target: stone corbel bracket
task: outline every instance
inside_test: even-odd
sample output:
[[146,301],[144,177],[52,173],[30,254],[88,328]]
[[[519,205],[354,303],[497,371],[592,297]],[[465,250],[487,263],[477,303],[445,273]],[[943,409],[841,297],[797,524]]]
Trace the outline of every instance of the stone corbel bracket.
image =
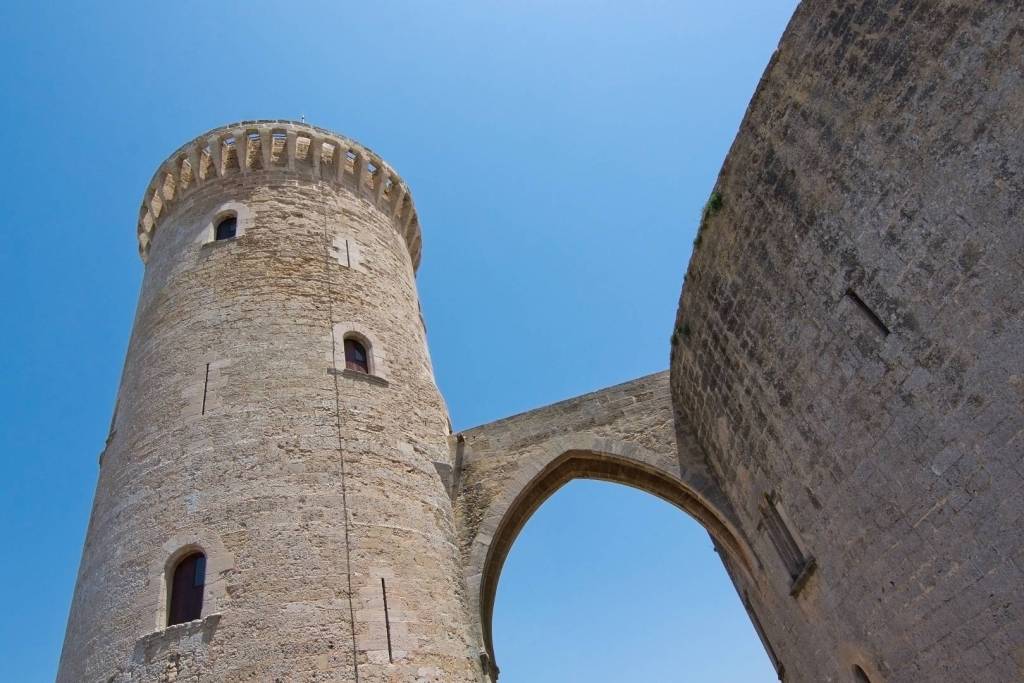
[[160,166],[147,187],[139,213],[137,228],[140,255],[145,263],[155,231],[178,201],[204,185],[232,175],[271,172],[293,174],[307,179],[325,181],[345,188],[373,204],[391,219],[397,232],[405,240],[414,269],[418,268],[421,254],[421,232],[417,214],[408,186],[390,166],[372,151],[350,139],[332,132],[303,123],[285,120],[256,120],[229,124],[205,133],[178,149]]

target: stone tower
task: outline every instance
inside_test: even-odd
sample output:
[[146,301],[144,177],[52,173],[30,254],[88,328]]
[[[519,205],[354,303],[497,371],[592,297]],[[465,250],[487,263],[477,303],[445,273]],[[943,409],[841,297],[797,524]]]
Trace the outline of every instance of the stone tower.
[[[448,415],[432,372],[414,277],[420,258],[420,226],[409,189],[391,167],[363,146],[331,132],[291,121],[247,121],[216,129],[182,146],[160,167],[146,191],[137,231],[145,275],[108,442],[101,458],[101,470],[58,674],[59,681],[213,680],[222,681],[480,681],[485,677],[465,601],[446,474],[451,471]],[[167,626],[172,575],[181,558],[198,551],[206,555],[201,619]],[[346,341],[365,350],[365,367],[346,368]]]

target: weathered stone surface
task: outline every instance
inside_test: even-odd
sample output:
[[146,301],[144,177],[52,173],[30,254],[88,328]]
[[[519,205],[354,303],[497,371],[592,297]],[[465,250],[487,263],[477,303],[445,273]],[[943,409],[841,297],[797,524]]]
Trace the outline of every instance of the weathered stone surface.
[[[146,271],[110,441],[105,452],[61,663],[59,681],[178,680],[341,681],[358,679],[480,681],[479,649],[471,640],[455,540],[451,501],[433,463],[449,461],[447,412],[434,383],[414,281],[408,218],[387,207],[396,197],[377,194],[370,177],[360,188],[352,175],[319,179],[312,154],[298,154],[268,168],[228,169],[176,193],[148,233]],[[203,622],[166,628],[167,564],[194,546],[209,556]],[[344,370],[342,335],[356,331],[370,346],[374,382]],[[212,224],[226,207],[245,207],[236,239],[212,242]],[[331,250],[339,234],[361,245],[359,269],[346,267]],[[389,662],[381,579],[387,579],[393,663]],[[316,136],[318,129],[290,124],[301,152],[303,135]],[[392,173],[383,162],[368,159],[382,173]],[[393,194],[402,182],[393,175]]]
[[731,507],[707,469],[702,453],[691,435],[681,431],[677,448],[667,373],[660,373],[463,432],[455,440],[457,519],[471,609],[480,616],[481,638],[493,661],[490,624],[497,581],[508,550],[530,515],[561,486],[575,478],[601,479],[631,485],[659,496],[691,514],[707,528],[716,542],[734,557],[738,572],[753,571],[746,543],[734,526]]
[[[530,514],[567,480],[587,476],[636,486],[678,505],[706,526],[782,678],[800,683],[1024,680],[1024,318],[1021,160],[1024,156],[1024,7],[1020,3],[803,0],[759,87],[707,207],[672,336],[672,376],[662,373],[452,435],[430,363],[414,280],[421,239],[411,195],[393,170],[360,145],[324,130],[289,122],[244,122],[210,132],[174,153],[148,188],[137,228],[147,272],[91,518],[58,677],[62,681],[485,681],[498,675],[489,631],[494,592],[505,555]],[[202,620],[167,627],[167,574],[179,557],[196,547],[209,557]],[[340,348],[346,334],[371,346],[370,376],[346,367]],[[214,243],[214,224],[225,211],[238,216],[238,238]]]
[[[749,597],[791,681],[852,681],[852,666],[859,663],[874,681],[1007,681],[1024,679],[1024,466],[1024,297],[1021,290],[1024,238],[1021,226],[1024,88],[1024,6],[1018,2],[860,2],[803,0],[762,80],[716,185],[722,205],[706,219],[683,289],[671,375],[680,426],[695,432],[765,571],[764,582]],[[758,531],[765,494],[775,492],[817,567],[815,578],[795,599],[788,595],[789,578],[767,533]]]

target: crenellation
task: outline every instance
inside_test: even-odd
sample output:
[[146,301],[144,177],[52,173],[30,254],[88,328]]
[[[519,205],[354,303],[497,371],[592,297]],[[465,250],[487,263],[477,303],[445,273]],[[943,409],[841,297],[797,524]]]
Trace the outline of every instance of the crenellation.
[[[396,189],[394,190],[393,195],[392,207],[390,213],[393,220],[400,221],[403,216],[403,212],[405,209],[408,196],[406,190],[399,179],[393,179]],[[404,239],[404,223],[398,223],[403,226],[399,229],[403,232]]]
[[361,190],[364,186],[364,181],[367,170],[367,160],[364,154],[359,151],[355,151],[355,155],[352,161],[353,183],[355,187]]
[[[242,175],[279,170],[314,179],[329,179],[342,186],[348,186],[389,215],[410,248],[414,266],[418,266],[420,242],[416,237],[419,225],[414,222],[415,210],[408,189],[398,175],[376,156],[352,142],[316,128],[295,122],[256,122],[252,124],[233,124],[219,129],[180,148],[159,169],[145,195],[138,225],[140,255],[147,259],[152,240],[152,234],[161,222],[162,216],[200,184],[238,172]],[[182,167],[187,161],[191,170],[187,184]]]
[[250,157],[250,140],[246,129],[240,128],[232,131],[232,135],[234,142],[235,157],[240,171],[244,174],[250,173],[250,167],[254,160]]
[[309,155],[311,166],[311,173],[313,178],[318,180],[321,176],[321,170],[323,146],[326,142],[325,139],[315,135],[310,138],[309,149]]
[[260,143],[260,148],[261,170],[267,170],[271,168],[273,163],[273,144],[274,146],[273,130],[267,127],[259,128],[258,132]]
[[208,157],[208,164],[206,168],[207,172],[205,178],[208,180],[219,177],[223,174],[223,161],[222,156],[223,150],[222,141],[220,135],[212,135],[207,138],[207,143],[204,150]]
[[382,169],[378,167],[375,170],[372,176],[372,189],[375,203],[380,204],[385,195],[385,191],[390,181],[386,172]]

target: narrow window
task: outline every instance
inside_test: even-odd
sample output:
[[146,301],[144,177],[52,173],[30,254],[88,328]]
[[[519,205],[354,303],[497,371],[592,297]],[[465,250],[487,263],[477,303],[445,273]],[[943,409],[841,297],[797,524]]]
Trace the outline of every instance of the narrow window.
[[780,502],[777,496],[773,494],[766,496],[766,504],[762,509],[763,520],[762,525],[767,531],[772,542],[786,567],[792,581],[791,588],[791,594],[796,595],[804,584],[815,566],[814,558],[805,555],[792,530],[781,508]]
[[168,614],[168,626],[189,622],[200,618],[202,611],[206,559],[204,553],[196,552],[187,556],[178,563],[174,570],[171,582],[171,590],[170,603]]
[[887,336],[891,333],[889,329],[882,320],[852,288],[846,291],[845,295],[853,304],[866,321],[870,323],[883,337]]
[[344,348],[346,369],[367,374],[369,373],[368,355],[365,346],[355,339],[347,338],[344,341]]
[[384,612],[386,632],[388,650],[389,662],[394,663],[393,655],[390,620],[389,616],[387,596],[385,579],[381,576],[381,582],[383,601]]
[[870,679],[861,667],[857,665],[854,665],[853,670],[853,678],[855,683],[871,683]]
[[234,215],[223,217],[218,223],[215,230],[215,238],[217,241],[235,238],[237,230],[237,217]]

